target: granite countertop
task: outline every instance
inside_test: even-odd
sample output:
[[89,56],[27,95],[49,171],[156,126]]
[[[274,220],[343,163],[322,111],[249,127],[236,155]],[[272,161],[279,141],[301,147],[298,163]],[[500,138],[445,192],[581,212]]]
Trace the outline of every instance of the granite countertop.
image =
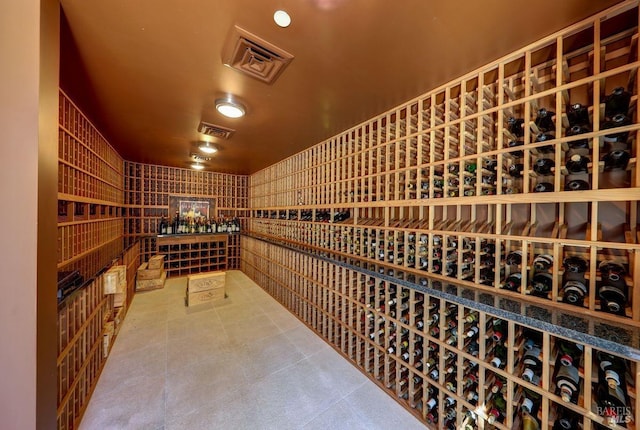
[[410,276],[417,277],[414,273],[404,272],[394,267],[395,273],[404,273],[403,279],[379,273],[357,265],[354,263],[366,262],[355,257],[347,257],[327,251],[296,245],[259,236],[243,233],[249,237],[299,252],[371,276],[379,278],[391,283],[416,290],[432,296],[518,323],[599,349],[606,350],[635,361],[640,361],[640,328],[606,320],[593,315],[585,315],[584,308],[576,307],[575,312],[550,306],[546,307],[542,304],[529,302],[523,299],[508,297],[499,294],[476,289],[450,281],[433,278],[426,272],[419,277],[426,280],[426,286],[407,280]]

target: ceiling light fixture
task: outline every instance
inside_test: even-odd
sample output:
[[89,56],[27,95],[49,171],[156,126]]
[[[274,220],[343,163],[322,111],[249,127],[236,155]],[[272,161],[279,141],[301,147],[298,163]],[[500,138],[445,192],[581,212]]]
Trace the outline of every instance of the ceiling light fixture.
[[245,110],[243,106],[229,98],[219,99],[215,100],[216,110],[221,114],[230,118],[239,118],[245,115]]
[[217,149],[208,142],[202,142],[199,146],[199,150],[204,153],[208,154],[212,154],[218,151],[217,150]]
[[197,162],[191,164],[191,168],[195,170],[202,170],[206,167],[205,166]]
[[291,18],[289,14],[285,11],[283,10],[277,10],[274,14],[273,18],[276,24],[281,27],[284,28],[288,27],[291,23]]

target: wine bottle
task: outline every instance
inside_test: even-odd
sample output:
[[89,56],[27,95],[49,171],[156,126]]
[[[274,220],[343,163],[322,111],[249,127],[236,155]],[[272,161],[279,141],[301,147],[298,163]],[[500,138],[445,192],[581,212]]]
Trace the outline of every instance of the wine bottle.
[[622,87],[616,87],[611,94],[605,97],[605,118],[611,118],[620,114],[627,115],[630,106],[631,94]]
[[601,301],[601,308],[607,312],[622,315],[624,315],[625,310],[628,297],[627,288],[624,279],[613,281],[609,280],[603,280],[600,284],[598,290],[598,296]]
[[583,155],[577,154],[573,154],[568,159],[566,163],[566,168],[570,174],[584,173],[588,172],[588,163],[591,162],[589,158]]
[[618,386],[626,387],[626,364],[624,360],[620,358],[607,353],[603,351],[598,351],[596,355],[597,355],[599,371],[599,381],[604,381],[609,387],[614,388]]
[[490,403],[487,409],[487,422],[492,425],[498,422],[503,422],[506,412],[506,401],[501,393],[495,393],[491,398]]
[[550,273],[546,272],[539,272],[535,273],[531,280],[532,294],[538,296],[543,297],[547,297],[548,293],[551,292],[553,284],[553,277]]
[[534,267],[536,271],[545,271],[551,269],[553,266],[553,256],[549,254],[543,254],[536,256],[533,262]]
[[511,132],[514,136],[519,137],[525,136],[524,135],[524,119],[520,118],[518,118],[510,117],[507,122],[509,132]]
[[[632,124],[631,119],[627,115],[623,114],[616,114],[608,120],[603,123],[601,128],[605,130],[614,129]],[[629,133],[628,131],[618,132],[612,130],[612,132],[605,135],[603,139],[605,142],[612,143],[618,142],[621,143],[626,143],[628,138]]]
[[534,164],[533,168],[534,172],[540,175],[550,175],[552,172],[552,170],[555,166],[555,161],[549,158],[538,158]]
[[563,401],[569,403],[569,402],[576,403],[580,388],[580,380],[578,368],[572,365],[560,365],[555,376],[555,384]]
[[604,155],[603,160],[605,164],[605,170],[609,171],[612,170],[625,170],[627,167],[631,157],[628,151],[619,149],[611,151]]
[[[543,132],[537,134],[535,138],[535,142],[544,142],[549,141],[555,139],[555,133],[551,131]],[[535,149],[540,153],[545,154],[549,154],[554,152],[554,145],[543,145],[545,146],[540,146]]]
[[540,424],[534,416],[529,413],[523,412],[523,422],[522,429],[525,430],[540,430]]
[[555,125],[553,119],[556,113],[549,111],[545,108],[538,109],[537,116],[535,122],[536,126],[543,132],[550,131],[555,131]]
[[[508,148],[513,148],[517,147],[525,145],[523,144],[525,143],[521,140],[510,140],[507,145]],[[506,154],[510,154],[516,157],[521,157],[524,155],[524,151],[520,150],[516,150],[518,151],[512,151]]]
[[522,275],[520,272],[516,272],[509,275],[502,286],[502,288],[507,290],[510,291],[518,291],[519,288],[522,284]]
[[554,423],[552,430],[579,430],[579,418],[576,413],[570,410],[563,407],[558,407],[556,410],[556,415]]
[[588,268],[588,264],[586,260],[580,257],[576,256],[567,256],[563,261],[563,266],[566,271],[572,273],[584,273]]
[[565,184],[565,191],[577,191],[588,190],[591,188],[590,187],[589,183],[583,180],[574,180],[576,179],[569,181]]
[[597,406],[600,414],[605,416],[605,424],[609,426],[617,425],[624,425],[626,417],[622,414],[630,409],[627,405],[627,396],[622,386],[618,385],[613,387],[609,384],[603,383],[599,383],[597,389]]
[[507,340],[508,334],[508,325],[506,321],[502,319],[498,318],[493,318],[492,325],[492,341],[497,342],[503,343]]
[[541,350],[539,346],[535,345],[529,349],[525,351],[523,358],[524,370],[523,369],[522,377],[525,381],[530,382],[535,385],[538,385],[540,381],[540,374],[542,369]]
[[535,187],[533,191],[537,193],[546,192],[553,192],[554,190],[554,186],[552,183],[548,182],[538,182]]
[[503,344],[499,343],[494,346],[493,353],[493,357],[491,361],[491,365],[497,368],[504,369],[506,365],[507,359],[507,348]]
[[580,306],[582,305],[584,299],[588,293],[588,288],[583,280],[574,280],[568,280],[564,283],[562,287],[563,297],[563,302]]
[[567,118],[569,122],[570,126],[583,126],[588,127],[590,124],[590,120],[588,111],[587,107],[579,103],[575,103],[568,106],[567,111]]
[[524,166],[524,164],[520,163],[515,163],[510,166],[508,170],[508,174],[512,177],[517,178],[519,178],[523,176]]
[[[574,136],[587,133],[591,131],[587,126],[575,125],[571,127],[566,131],[567,136]],[[568,142],[569,149],[585,149],[589,148],[589,139],[579,139]]]
[[516,251],[511,251],[506,257],[505,261],[507,265],[513,265],[518,266],[522,264],[522,251],[520,250],[514,250]]

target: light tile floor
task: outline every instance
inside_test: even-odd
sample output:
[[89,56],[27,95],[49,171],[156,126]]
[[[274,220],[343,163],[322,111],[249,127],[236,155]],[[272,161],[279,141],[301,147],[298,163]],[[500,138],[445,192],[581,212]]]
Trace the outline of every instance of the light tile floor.
[[190,308],[183,306],[187,278],[169,279],[164,289],[137,294],[120,331],[80,426],[80,430],[107,429],[214,429],[218,430],[255,429],[350,429],[424,429],[424,426],[240,271],[228,271],[227,276],[227,298],[221,304],[203,304]]

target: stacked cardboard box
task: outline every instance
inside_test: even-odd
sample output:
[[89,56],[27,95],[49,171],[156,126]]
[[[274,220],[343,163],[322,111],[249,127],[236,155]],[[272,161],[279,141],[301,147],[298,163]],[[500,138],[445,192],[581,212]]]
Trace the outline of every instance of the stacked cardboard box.
[[188,275],[188,280],[186,294],[186,305],[190,306],[222,299],[225,299],[225,290],[226,272],[222,271],[210,272],[193,275]]
[[104,294],[114,294],[114,307],[121,307],[125,305],[126,301],[127,281],[126,270],[126,266],[122,265],[112,266],[103,276],[103,290]]
[[143,291],[163,288],[166,280],[166,273],[164,269],[164,255],[157,255],[150,258],[148,262],[141,265],[137,270],[136,283],[136,291]]

